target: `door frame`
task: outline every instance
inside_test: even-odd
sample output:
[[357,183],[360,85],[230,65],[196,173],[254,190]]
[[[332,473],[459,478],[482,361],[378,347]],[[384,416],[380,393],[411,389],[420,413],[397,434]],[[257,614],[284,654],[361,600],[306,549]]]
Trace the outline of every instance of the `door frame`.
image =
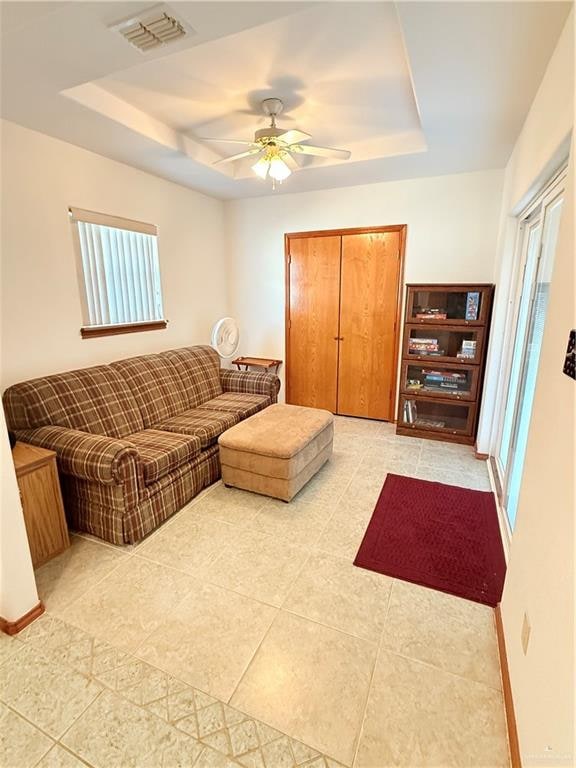
[[393,417],[389,423],[395,423],[396,406],[398,395],[398,381],[400,354],[400,344],[402,313],[404,294],[404,274],[407,227],[406,223],[398,225],[373,226],[324,230],[318,230],[284,233],[284,242],[285,324],[285,401],[290,402],[290,386],[289,382],[290,358],[289,332],[290,328],[290,282],[289,278],[290,258],[290,239],[319,237],[342,236],[360,234],[372,234],[394,232],[399,232],[399,267],[394,330],[394,363],[392,380],[395,384],[390,393],[390,404]]

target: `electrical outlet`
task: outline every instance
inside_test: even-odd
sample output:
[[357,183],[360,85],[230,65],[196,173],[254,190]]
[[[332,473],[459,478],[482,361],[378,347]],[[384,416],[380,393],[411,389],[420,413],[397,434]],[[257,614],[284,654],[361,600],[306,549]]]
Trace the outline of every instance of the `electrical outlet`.
[[531,631],[531,626],[529,621],[528,614],[525,612],[524,614],[521,633],[521,642],[523,651],[525,656],[527,653]]

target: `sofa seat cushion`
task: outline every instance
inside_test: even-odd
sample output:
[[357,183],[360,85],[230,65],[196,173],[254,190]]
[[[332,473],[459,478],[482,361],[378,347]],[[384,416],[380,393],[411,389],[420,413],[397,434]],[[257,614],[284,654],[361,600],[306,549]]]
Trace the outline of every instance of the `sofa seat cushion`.
[[202,404],[202,408],[212,410],[229,412],[238,414],[241,419],[245,419],[270,405],[271,401],[270,397],[266,395],[227,392]]
[[179,467],[191,461],[201,453],[201,442],[199,438],[193,435],[179,434],[153,429],[147,429],[127,436],[124,440],[135,447],[142,464],[145,484],[150,485]]
[[189,410],[162,423],[158,428],[165,431],[194,436],[200,439],[202,449],[206,449],[217,442],[219,436],[228,429],[235,425],[241,420],[237,413],[196,408]]

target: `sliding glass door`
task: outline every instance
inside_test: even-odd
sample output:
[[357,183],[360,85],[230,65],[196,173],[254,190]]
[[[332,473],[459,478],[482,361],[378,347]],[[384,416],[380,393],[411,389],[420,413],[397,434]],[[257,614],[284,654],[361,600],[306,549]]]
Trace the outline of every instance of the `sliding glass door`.
[[523,268],[518,302],[507,392],[497,451],[497,464],[503,487],[502,503],[512,530],[515,522],[537,377],[553,265],[563,200],[563,183],[557,182],[541,199],[522,223],[520,245]]

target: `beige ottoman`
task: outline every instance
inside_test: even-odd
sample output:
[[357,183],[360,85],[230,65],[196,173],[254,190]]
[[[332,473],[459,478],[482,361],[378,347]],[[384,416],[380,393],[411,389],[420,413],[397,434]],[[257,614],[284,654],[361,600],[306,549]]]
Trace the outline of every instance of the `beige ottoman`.
[[333,443],[333,416],[329,411],[285,404],[274,404],[224,432],[218,439],[223,482],[227,485],[288,501],[294,497],[298,492],[331,456]]

